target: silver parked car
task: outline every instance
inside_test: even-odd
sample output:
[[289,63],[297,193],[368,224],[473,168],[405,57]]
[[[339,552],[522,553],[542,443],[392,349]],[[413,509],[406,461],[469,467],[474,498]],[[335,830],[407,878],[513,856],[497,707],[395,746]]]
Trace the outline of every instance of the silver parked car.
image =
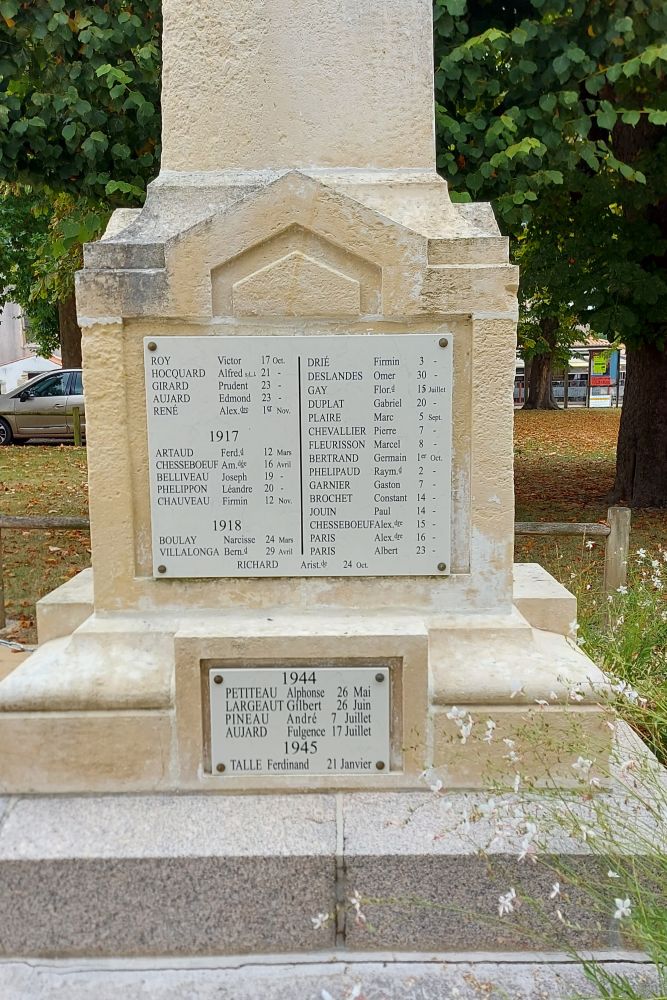
[[82,435],[85,431],[85,417],[82,376],[82,369],[68,369],[59,371],[53,371],[37,376],[19,388],[0,396],[0,445],[22,442],[32,438],[71,439],[74,433],[73,420],[73,408],[78,407],[81,418]]

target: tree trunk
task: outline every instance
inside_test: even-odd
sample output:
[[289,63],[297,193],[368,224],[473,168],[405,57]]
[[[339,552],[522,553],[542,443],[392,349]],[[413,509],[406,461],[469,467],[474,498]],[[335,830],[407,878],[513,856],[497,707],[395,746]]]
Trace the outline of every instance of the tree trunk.
[[75,297],[73,293],[67,300],[58,303],[59,327],[61,354],[63,368],[78,368],[82,367],[81,342],[81,330],[77,321]]
[[648,346],[626,351],[626,381],[617,452],[616,479],[610,498],[611,503],[622,501],[633,507],[667,507],[667,352],[654,346]]
[[531,359],[530,370],[525,379],[526,393],[523,409],[533,409],[550,410],[559,408],[552,391],[552,375],[553,355],[549,353],[536,355]]

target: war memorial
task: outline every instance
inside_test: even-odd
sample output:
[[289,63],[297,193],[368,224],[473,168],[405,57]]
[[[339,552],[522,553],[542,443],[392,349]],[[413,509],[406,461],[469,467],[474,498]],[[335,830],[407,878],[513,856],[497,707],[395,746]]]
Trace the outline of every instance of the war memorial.
[[[102,241],[88,246],[76,288],[83,331],[93,566],[39,603],[39,649],[0,684],[2,788],[12,806],[0,835],[4,954],[54,956],[248,955],[258,953],[487,951],[535,948],[520,932],[491,919],[505,887],[553,882],[549,867],[521,865],[521,834],[496,844],[492,867],[457,819],[521,787],[572,786],[572,747],[604,766],[613,739],[601,698],[605,677],[567,637],[577,613],[575,599],[538,565],[514,565],[512,414],[518,275],[488,204],[454,204],[435,168],[431,0],[359,0],[327,4],[305,0],[192,0],[164,0],[163,162],[142,210],[117,210]],[[358,918],[360,897],[374,899],[373,936]],[[541,727],[539,745],[512,752],[530,725]],[[585,866],[587,859],[560,841],[552,847]],[[606,944],[591,927],[590,944]]]

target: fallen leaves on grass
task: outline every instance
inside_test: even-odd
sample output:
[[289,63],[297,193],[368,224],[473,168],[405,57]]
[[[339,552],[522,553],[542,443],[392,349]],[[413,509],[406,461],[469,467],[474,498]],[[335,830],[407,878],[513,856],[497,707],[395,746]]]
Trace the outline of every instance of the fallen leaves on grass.
[[[12,447],[0,449],[0,512],[7,515],[32,516],[52,514],[66,516],[87,516],[88,508],[86,450],[70,447],[28,446],[20,448]],[[90,564],[90,538],[87,531],[18,531],[6,530],[3,535],[5,593],[7,617],[17,622],[16,630],[24,641],[36,641],[34,602]]]

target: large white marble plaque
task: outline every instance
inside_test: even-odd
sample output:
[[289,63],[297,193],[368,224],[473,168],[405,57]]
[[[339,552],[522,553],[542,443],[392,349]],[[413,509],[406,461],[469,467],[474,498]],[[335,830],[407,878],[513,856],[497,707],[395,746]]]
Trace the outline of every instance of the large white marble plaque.
[[322,668],[287,667],[234,669],[216,668],[209,671],[212,773],[228,775],[243,774],[283,775],[288,774],[378,773],[390,771],[390,678],[388,668],[368,667]]
[[145,351],[154,573],[158,578],[441,575],[450,569],[452,339],[436,335],[404,334],[400,335],[173,337],[146,338]]

